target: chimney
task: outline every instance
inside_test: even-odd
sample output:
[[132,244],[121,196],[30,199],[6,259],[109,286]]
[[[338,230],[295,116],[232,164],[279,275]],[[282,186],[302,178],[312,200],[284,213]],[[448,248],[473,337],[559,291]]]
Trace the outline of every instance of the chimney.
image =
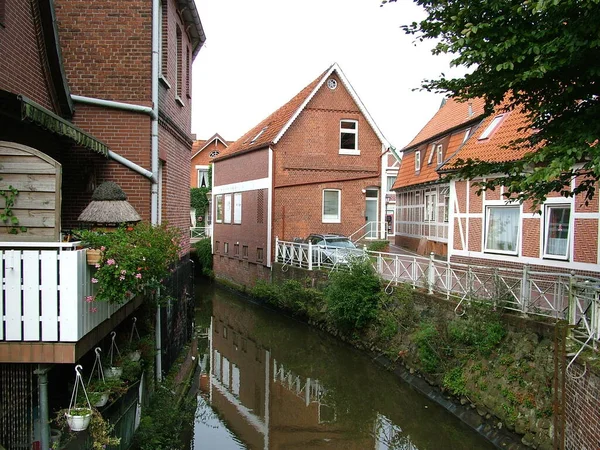
[[473,109],[473,105],[471,101],[468,104],[468,116],[469,118],[473,116],[474,112]]

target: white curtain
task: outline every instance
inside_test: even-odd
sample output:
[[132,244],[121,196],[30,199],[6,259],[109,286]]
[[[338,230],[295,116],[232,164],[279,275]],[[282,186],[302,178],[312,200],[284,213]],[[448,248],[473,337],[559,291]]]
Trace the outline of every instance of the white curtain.
[[510,252],[517,252],[518,239],[520,220],[520,208],[512,206],[501,206],[499,207],[488,207],[486,235],[486,250],[494,250]]

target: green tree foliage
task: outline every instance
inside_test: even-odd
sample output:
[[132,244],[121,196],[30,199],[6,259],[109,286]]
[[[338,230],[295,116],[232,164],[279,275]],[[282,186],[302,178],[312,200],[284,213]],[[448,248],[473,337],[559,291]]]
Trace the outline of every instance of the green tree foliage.
[[[470,72],[462,78],[448,78],[443,74],[437,79],[423,81],[424,90],[444,93],[464,99],[483,97],[488,112],[505,100],[506,111],[522,105],[534,131],[528,137],[512,142],[511,147],[523,147],[529,152],[522,160],[505,163],[489,163],[467,160],[457,174],[462,178],[472,178],[492,173],[505,173],[507,178],[491,180],[479,185],[483,190],[502,184],[508,187],[507,196],[514,195],[521,201],[532,199],[536,205],[543,202],[548,193],[557,192],[566,197],[582,193],[588,202],[594,195],[596,182],[600,174],[600,62],[600,34],[597,27],[600,22],[600,0],[490,0],[485,2],[469,0],[414,0],[428,14],[424,20],[403,26],[404,31],[420,40],[433,39],[437,41],[432,53],[453,55],[452,65],[469,67]],[[574,189],[570,184],[573,176],[581,176],[580,181]]]
[[206,195],[210,190],[207,188],[190,188],[190,207],[196,210],[196,216],[205,216],[208,205],[208,200]]
[[194,244],[199,263],[203,274],[208,275],[212,273],[213,264],[212,253],[211,238],[206,238],[200,240]]
[[346,270],[335,271],[330,274],[330,282],[326,287],[324,293],[328,309],[328,313],[333,322],[342,330],[347,332],[364,328],[377,316],[381,292],[380,280],[369,261],[356,261]]

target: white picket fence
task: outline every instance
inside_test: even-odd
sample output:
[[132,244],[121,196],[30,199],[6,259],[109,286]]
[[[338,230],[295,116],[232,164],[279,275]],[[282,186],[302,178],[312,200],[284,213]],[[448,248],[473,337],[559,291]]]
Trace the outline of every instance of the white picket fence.
[[6,242],[0,244],[0,273],[2,277],[2,289],[0,293],[0,341],[76,342],[109,317],[124,305],[110,305],[104,302],[86,303],[86,297],[93,294],[93,285],[91,281],[94,269],[86,263],[86,249],[77,249],[77,243],[24,243]]
[[[386,290],[389,294],[398,283],[406,283],[416,287],[427,289],[429,293],[437,293],[456,301],[455,311],[461,315],[464,301],[473,300],[488,301],[499,307],[529,315],[535,315],[567,320],[576,327],[572,335],[579,341],[597,348],[600,337],[600,279],[580,276],[573,273],[557,273],[533,271],[526,264],[523,269],[495,268],[453,263],[419,256],[366,251],[365,255],[386,283]],[[323,263],[319,257],[320,253],[317,247],[308,244],[276,240],[276,261],[286,266],[294,266],[310,270],[317,269],[333,270],[343,267]]]

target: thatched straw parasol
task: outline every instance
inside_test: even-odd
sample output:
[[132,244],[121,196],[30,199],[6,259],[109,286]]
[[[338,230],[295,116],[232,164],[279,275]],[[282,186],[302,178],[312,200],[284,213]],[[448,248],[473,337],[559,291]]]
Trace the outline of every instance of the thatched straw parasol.
[[133,223],[141,221],[141,218],[137,212],[127,201],[127,197],[119,185],[111,181],[107,181],[97,187],[92,196],[92,200],[78,218],[79,221],[93,224],[104,225],[116,225],[126,223]]

